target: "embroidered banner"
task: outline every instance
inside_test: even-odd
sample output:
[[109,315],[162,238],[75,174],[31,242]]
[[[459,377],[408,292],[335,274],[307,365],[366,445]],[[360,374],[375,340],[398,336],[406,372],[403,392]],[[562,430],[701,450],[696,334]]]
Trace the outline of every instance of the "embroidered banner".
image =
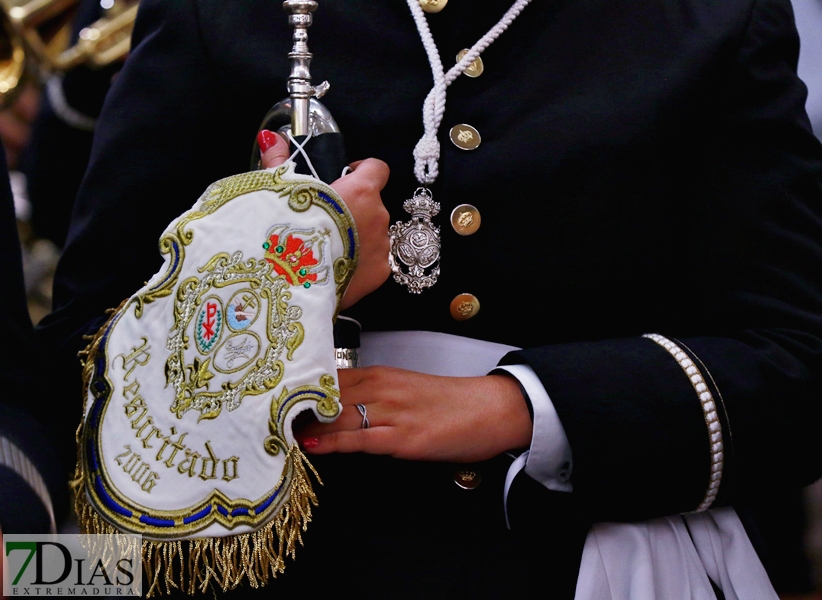
[[333,318],[358,260],[357,236],[352,217],[340,198],[327,185],[294,173],[292,162],[279,168],[237,175],[212,184],[192,208],[169,225],[159,242],[166,264],[151,280],[116,311],[92,342],[85,365],[86,411],[80,438],[80,472],[86,491],[77,500],[85,530],[100,532],[116,529],[159,542],[257,535],[251,540],[268,548],[265,566],[282,571],[282,545],[270,544],[274,536],[288,541],[284,549],[293,552],[294,530],[308,520],[314,496],[305,470],[306,460],[295,444],[290,425],[297,413],[310,409],[322,421],[332,421],[340,411],[333,342]]

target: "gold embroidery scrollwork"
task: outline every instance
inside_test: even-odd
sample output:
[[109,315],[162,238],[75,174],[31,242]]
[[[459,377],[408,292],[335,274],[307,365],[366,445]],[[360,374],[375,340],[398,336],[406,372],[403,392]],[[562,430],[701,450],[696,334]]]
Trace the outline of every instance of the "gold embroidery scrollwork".
[[330,374],[326,374],[320,377],[320,384],[327,395],[317,403],[319,413],[324,417],[333,418],[339,413],[340,409],[339,400],[341,394],[337,391],[335,379]]
[[352,276],[356,265],[353,261],[345,257],[340,257],[334,261],[334,274],[335,282],[339,285],[346,285]]
[[270,409],[269,430],[270,434],[264,442],[264,448],[269,454],[277,455],[281,449],[287,452],[288,448],[284,429],[286,417],[294,405],[305,400],[312,400],[316,402],[317,411],[322,417],[333,418],[340,412],[339,395],[334,377],[329,374],[323,374],[319,380],[320,386],[302,386],[290,391],[284,387],[279,396],[271,402]]
[[290,194],[288,203],[290,208],[296,212],[304,212],[309,209],[312,205],[318,202],[319,198],[315,189],[309,184],[302,184],[292,187],[287,187],[282,190]]
[[302,343],[304,340],[305,332],[303,325],[299,322],[292,322],[287,327],[288,331],[292,334],[286,343],[287,353],[287,359],[292,361],[294,352]]
[[180,238],[172,234],[161,238],[159,242],[159,248],[161,255],[169,255],[169,267],[159,283],[142,294],[134,297],[132,301],[136,304],[135,311],[135,316],[141,319],[145,304],[173,294],[173,288],[177,281],[185,258],[185,245],[190,242],[191,235]]

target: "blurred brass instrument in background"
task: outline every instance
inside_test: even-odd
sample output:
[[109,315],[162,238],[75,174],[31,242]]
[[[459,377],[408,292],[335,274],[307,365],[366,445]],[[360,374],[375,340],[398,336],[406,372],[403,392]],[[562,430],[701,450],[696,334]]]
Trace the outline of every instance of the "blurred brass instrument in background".
[[80,31],[79,38],[74,45],[70,45],[73,22],[80,0],[0,0],[0,19],[3,23],[0,32],[0,104],[9,105],[22,87],[22,82],[31,71],[51,73],[67,71],[79,65],[85,65],[92,68],[100,68],[125,58],[130,48],[130,40],[139,0],[100,0],[103,17]]

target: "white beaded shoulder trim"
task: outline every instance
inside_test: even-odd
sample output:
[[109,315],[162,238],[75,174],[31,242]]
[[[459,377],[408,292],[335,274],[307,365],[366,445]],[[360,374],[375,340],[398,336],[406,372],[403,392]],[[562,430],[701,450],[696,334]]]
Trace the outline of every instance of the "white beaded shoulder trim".
[[710,478],[708,487],[703,499],[695,511],[700,512],[708,510],[716,499],[721,483],[724,465],[724,448],[722,430],[718,415],[714,398],[701,373],[695,364],[685,352],[677,345],[667,338],[658,334],[646,334],[642,336],[653,341],[668,351],[678,363],[688,376],[701,404],[708,429],[711,460]]

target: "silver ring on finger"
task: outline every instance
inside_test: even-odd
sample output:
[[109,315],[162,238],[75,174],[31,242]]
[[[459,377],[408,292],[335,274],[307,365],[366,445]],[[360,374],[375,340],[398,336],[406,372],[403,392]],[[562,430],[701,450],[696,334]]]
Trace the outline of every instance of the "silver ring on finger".
[[370,422],[367,416],[367,410],[366,406],[358,402],[355,406],[361,414],[362,418],[361,429],[368,429],[370,426]]

